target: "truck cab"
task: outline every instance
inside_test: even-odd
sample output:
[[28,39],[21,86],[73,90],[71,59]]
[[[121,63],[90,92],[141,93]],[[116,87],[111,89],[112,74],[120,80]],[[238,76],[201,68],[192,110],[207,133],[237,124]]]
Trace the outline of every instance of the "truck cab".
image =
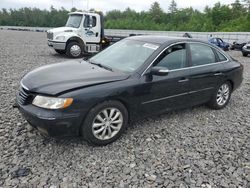
[[47,31],[47,40],[49,46],[55,49],[55,51],[61,54],[65,54],[70,57],[76,58],[80,57],[85,53],[94,53],[98,52],[103,48],[108,45],[108,40],[106,40],[104,36],[103,17],[102,13],[98,12],[73,12],[69,13],[69,17],[65,26],[66,27],[61,27],[52,29]]

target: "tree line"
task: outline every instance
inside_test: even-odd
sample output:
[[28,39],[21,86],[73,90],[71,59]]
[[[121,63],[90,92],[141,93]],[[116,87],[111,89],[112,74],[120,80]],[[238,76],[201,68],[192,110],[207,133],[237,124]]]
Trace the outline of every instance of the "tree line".
[[[124,29],[147,30],[176,31],[195,31],[200,32],[205,31],[209,32],[216,31],[250,31],[250,0],[235,0],[235,2],[231,4],[225,5],[218,2],[212,7],[205,6],[205,10],[201,11],[191,8],[193,7],[180,9],[174,0],[172,1],[166,13],[158,2],[154,2],[149,10],[138,12],[129,8],[123,11],[115,10],[110,11],[105,14],[105,29]],[[56,9],[52,6],[49,10],[43,10],[36,8],[26,8],[28,7],[17,9],[4,9],[0,10],[0,25],[16,26],[47,27],[57,27],[65,25],[69,12],[78,10],[74,7],[69,11],[64,8]]]

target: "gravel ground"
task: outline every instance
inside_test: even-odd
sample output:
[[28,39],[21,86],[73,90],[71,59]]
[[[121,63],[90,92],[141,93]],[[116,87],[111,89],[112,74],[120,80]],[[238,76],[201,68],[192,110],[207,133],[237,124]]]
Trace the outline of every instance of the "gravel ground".
[[56,54],[53,50],[47,47],[45,33],[6,31],[1,30],[0,35],[0,77],[1,81],[0,90],[1,95],[0,110],[0,187],[59,187],[63,188],[70,187],[176,187],[182,188],[187,187],[250,187],[250,57],[242,57],[241,52],[228,52],[234,57],[242,62],[245,66],[244,81],[241,88],[234,93],[228,106],[224,110],[214,111],[202,106],[169,113],[135,122],[118,141],[105,147],[91,147],[85,142],[78,138],[70,138],[58,140],[44,137],[30,127],[17,110],[11,107],[22,76],[29,71],[39,66],[62,61],[68,58]]

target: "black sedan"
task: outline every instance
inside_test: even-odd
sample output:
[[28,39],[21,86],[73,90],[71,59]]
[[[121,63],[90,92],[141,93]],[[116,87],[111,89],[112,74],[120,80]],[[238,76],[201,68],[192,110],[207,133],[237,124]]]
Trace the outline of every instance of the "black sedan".
[[45,133],[52,136],[65,136],[80,135],[88,142],[95,145],[105,145],[114,141],[123,133],[129,122],[137,118],[142,118],[149,115],[162,113],[171,110],[189,107],[196,105],[205,104],[214,109],[221,109],[227,105],[233,91],[240,86],[242,80],[243,66],[220,49],[211,44],[197,40],[185,38],[172,38],[156,36],[134,36],[118,42],[86,61],[70,61],[41,67],[32,71],[23,77],[17,97],[17,102],[21,113],[32,126]]

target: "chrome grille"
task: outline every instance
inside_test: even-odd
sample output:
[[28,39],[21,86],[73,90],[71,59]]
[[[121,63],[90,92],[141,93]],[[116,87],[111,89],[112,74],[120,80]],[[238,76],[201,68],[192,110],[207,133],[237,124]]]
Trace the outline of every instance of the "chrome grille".
[[47,39],[53,40],[53,33],[49,32],[47,32]]
[[22,105],[25,105],[29,103],[33,99],[33,95],[27,90],[22,87],[20,87],[17,98],[18,103]]

